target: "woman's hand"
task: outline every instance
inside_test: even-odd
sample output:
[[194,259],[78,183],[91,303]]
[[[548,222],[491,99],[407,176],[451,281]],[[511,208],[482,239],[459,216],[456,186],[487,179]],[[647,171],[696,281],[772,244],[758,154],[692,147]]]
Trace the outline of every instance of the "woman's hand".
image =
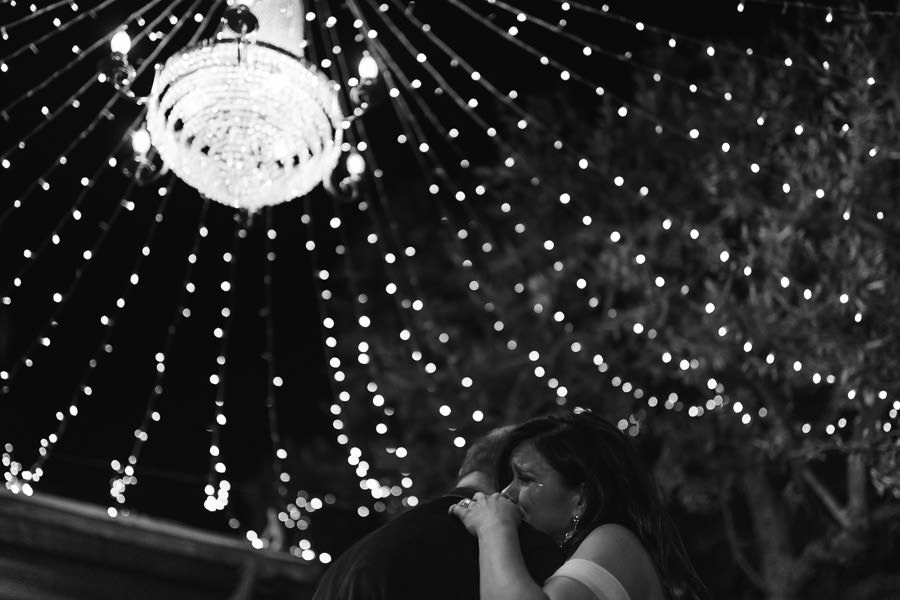
[[519,507],[509,499],[499,493],[488,495],[481,492],[476,492],[471,500],[465,499],[451,506],[448,512],[461,520],[468,531],[477,536],[488,534],[504,528],[517,529],[522,517]]

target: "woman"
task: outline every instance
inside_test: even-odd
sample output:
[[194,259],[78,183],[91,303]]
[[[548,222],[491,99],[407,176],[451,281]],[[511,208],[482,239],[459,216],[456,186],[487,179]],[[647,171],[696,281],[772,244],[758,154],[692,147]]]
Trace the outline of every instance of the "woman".
[[[571,415],[537,417],[515,428],[501,456],[498,476],[501,483],[509,482],[501,494],[478,494],[451,507],[450,512],[461,519],[468,531],[478,537],[481,600],[658,600],[703,599],[708,597],[658,499],[655,489],[628,437],[611,424],[585,410]],[[521,519],[554,538],[570,559],[540,587],[526,572],[516,536]]]

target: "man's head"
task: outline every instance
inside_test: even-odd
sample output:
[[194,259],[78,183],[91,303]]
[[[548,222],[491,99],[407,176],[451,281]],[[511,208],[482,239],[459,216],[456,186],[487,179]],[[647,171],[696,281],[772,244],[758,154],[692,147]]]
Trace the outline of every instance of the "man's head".
[[494,475],[496,468],[496,462],[510,433],[514,428],[513,424],[493,429],[488,434],[474,442],[467,451],[458,473],[458,485],[473,487],[485,492],[493,492],[497,490],[494,481]]

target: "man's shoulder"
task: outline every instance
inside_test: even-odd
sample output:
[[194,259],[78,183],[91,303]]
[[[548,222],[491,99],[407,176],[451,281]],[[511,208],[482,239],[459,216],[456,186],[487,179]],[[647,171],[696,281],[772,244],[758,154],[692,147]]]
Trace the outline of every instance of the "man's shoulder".
[[449,494],[432,499],[397,516],[358,542],[339,557],[322,578],[316,598],[326,600],[359,598],[398,600],[416,600],[426,597],[438,600],[476,599],[478,594],[477,575],[477,541],[465,529],[461,522],[447,512],[448,506],[460,498]]

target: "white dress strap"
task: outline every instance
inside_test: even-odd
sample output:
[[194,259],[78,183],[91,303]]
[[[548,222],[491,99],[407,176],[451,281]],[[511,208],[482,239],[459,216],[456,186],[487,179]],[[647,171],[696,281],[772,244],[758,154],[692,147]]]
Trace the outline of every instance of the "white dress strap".
[[592,561],[578,558],[570,558],[547,580],[557,577],[565,577],[577,581],[589,589],[598,600],[630,600],[628,593],[619,581],[606,569]]

